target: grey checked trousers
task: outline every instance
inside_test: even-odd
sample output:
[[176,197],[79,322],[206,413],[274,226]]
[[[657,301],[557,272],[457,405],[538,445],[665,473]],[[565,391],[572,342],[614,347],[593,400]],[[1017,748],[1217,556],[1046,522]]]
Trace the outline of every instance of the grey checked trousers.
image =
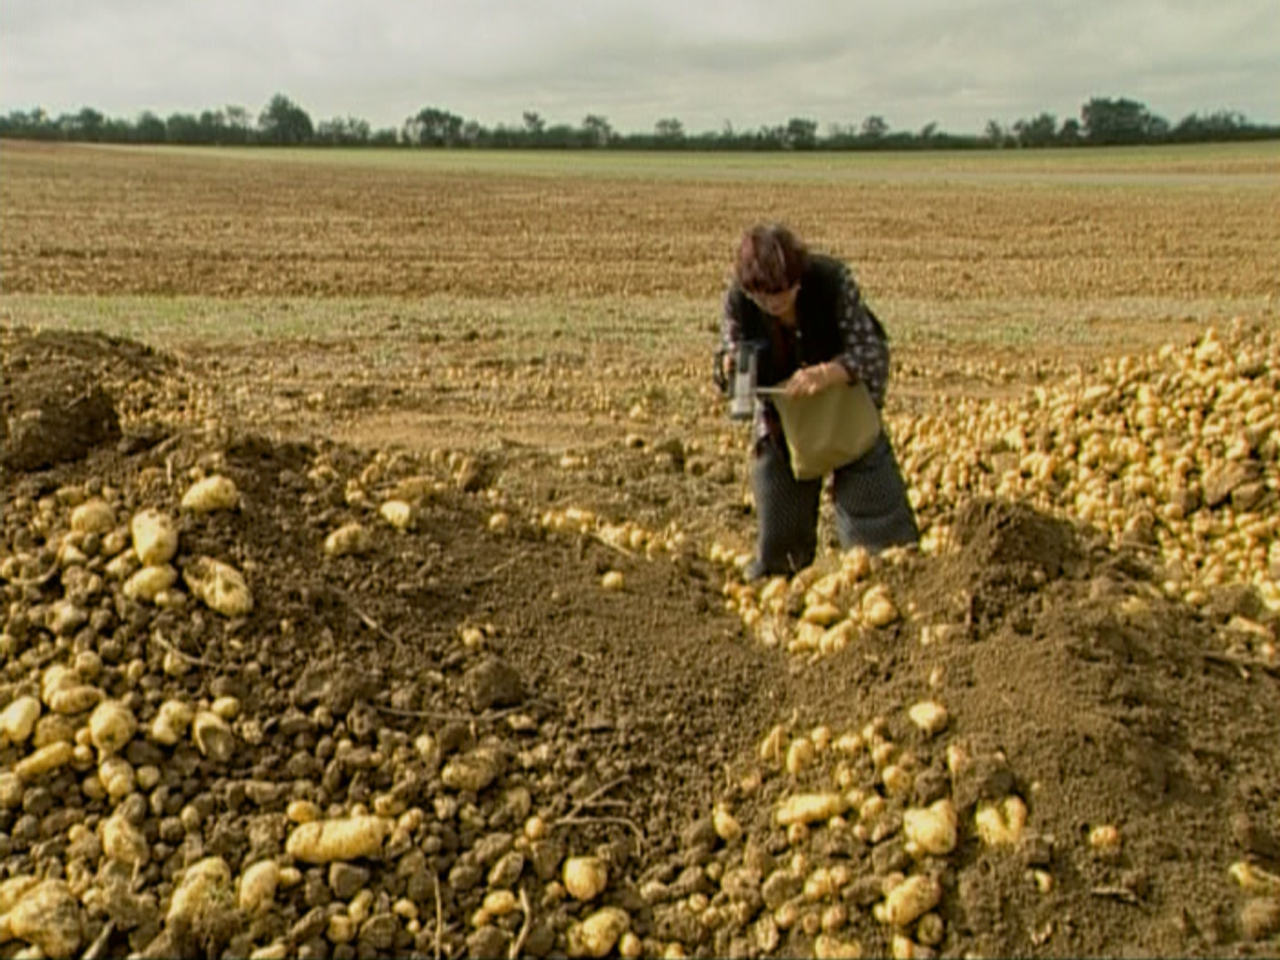
[[[760,440],[755,451],[752,475],[759,529],[757,558],[750,572],[754,576],[789,575],[811,564],[816,554],[818,520],[823,478],[799,481],[792,474],[785,438],[767,437]],[[832,476],[832,489],[838,538],[843,549],[861,545],[875,553],[893,546],[914,545],[919,541],[919,532],[900,469],[887,434],[883,434],[872,449],[858,460],[835,470]]]

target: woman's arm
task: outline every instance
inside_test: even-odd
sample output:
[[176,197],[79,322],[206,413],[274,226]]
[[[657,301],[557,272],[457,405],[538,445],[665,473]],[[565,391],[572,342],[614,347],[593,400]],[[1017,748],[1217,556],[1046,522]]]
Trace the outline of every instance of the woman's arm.
[[860,290],[846,267],[842,271],[842,290],[840,296],[838,322],[844,349],[832,362],[841,366],[850,384],[859,380],[865,383],[878,408],[883,406],[889,375],[889,360],[888,345],[880,328],[863,303]]

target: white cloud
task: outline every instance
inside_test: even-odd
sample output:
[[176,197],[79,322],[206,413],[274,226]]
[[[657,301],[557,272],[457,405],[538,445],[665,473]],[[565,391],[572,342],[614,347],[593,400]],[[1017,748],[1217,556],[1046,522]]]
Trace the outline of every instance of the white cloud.
[[1131,96],[1172,120],[1194,110],[1237,109],[1257,121],[1280,122],[1280,5],[1274,0],[849,0],[336,0],[96,0],[92,4],[49,0],[6,0],[0,16],[0,110],[42,106],[55,113],[93,106],[112,116],[132,117],[142,110],[194,112],[231,103],[256,113],[276,91],[286,93],[318,119],[349,113],[379,126],[396,125],[425,105],[437,105],[488,124],[519,122],[522,110],[536,109],[551,121],[577,123],[588,111],[606,115],[618,130],[647,131],[659,117],[679,116],[690,131],[784,123],[792,115],[851,124],[871,113],[883,114],[895,129],[916,129],[930,120],[953,132],[978,132],[989,118],[1009,121],[1044,111],[1072,117],[1089,96]]

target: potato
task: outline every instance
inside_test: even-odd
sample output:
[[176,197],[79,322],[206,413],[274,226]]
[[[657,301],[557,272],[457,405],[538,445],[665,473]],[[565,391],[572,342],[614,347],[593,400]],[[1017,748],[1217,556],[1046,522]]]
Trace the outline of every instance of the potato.
[[181,502],[182,508],[201,514],[234,509],[239,505],[239,492],[234,482],[229,478],[219,475],[213,475],[197,482],[184,495]]
[[569,930],[569,955],[576,957],[603,957],[609,954],[622,936],[629,930],[630,916],[626,911],[618,907],[603,907]]
[[975,825],[980,838],[987,846],[1004,846],[1017,844],[1020,840],[1025,827],[1027,812],[1024,802],[1017,796],[1009,796],[1000,801],[980,801],[975,814]]
[[143,566],[156,566],[169,563],[177,553],[179,540],[178,533],[173,521],[166,515],[157,510],[148,508],[136,513],[130,524],[134,552]]
[[111,506],[98,497],[87,501],[74,509],[70,517],[70,529],[78,533],[90,533],[105,534],[111,531],[115,525],[115,513]]
[[163,701],[152,722],[148,733],[149,738],[162,745],[173,746],[180,741],[194,718],[194,710],[184,702],[176,700]]
[[366,553],[373,548],[373,538],[369,531],[358,523],[349,523],[332,532],[325,540],[323,549],[326,555],[333,557],[339,557]]
[[21,776],[13,770],[0,770],[0,809],[15,809],[21,806],[25,795],[25,788]]
[[101,753],[108,754],[120,752],[130,742],[137,730],[137,721],[132,712],[123,703],[113,700],[105,700],[96,707],[90,717],[88,729],[91,742]]
[[811,766],[816,758],[816,750],[811,740],[805,737],[798,737],[789,745],[786,756],[785,767],[788,773],[794,776],[798,775]]
[[601,582],[602,588],[608,591],[621,591],[624,587],[624,577],[622,573],[618,571],[610,571],[603,575]]
[[136,777],[132,766],[126,759],[115,756],[108,756],[98,767],[98,778],[109,797],[114,801],[118,802],[136,790]]
[[45,774],[69,764],[74,756],[74,747],[70,742],[59,741],[40,748],[14,765],[13,770],[23,782],[29,782]]
[[311,823],[321,819],[322,813],[319,807],[311,801],[299,799],[290,802],[286,809],[286,819],[295,824]]
[[216,762],[225,763],[231,759],[236,749],[236,739],[230,726],[218,715],[209,711],[200,711],[195,716],[192,727],[192,735],[201,753]]
[[1242,889],[1252,893],[1280,897],[1280,877],[1270,873],[1256,866],[1244,861],[1238,861],[1229,867],[1229,873]]
[[33,696],[20,696],[12,701],[0,715],[0,737],[12,744],[22,744],[31,737],[41,713],[40,702]]
[[820,602],[806,608],[801,616],[802,621],[811,623],[824,627],[828,627],[834,624],[844,616],[843,611],[837,606],[830,602]]
[[847,808],[845,798],[839,794],[800,794],[788,798],[780,804],[775,812],[775,820],[781,826],[789,826],[795,823],[808,824],[827,820],[844,812]]
[[113,815],[104,821],[102,827],[102,851],[107,858],[132,868],[145,867],[150,858],[150,847],[144,834],[121,816]]
[[880,776],[886,791],[890,796],[904,796],[910,792],[914,785],[914,777],[904,765],[896,764],[890,764],[883,769]]
[[286,852],[297,859],[316,864],[378,856],[384,841],[394,827],[394,821],[374,816],[357,816],[345,819],[319,821],[300,825],[290,835],[286,844]]
[[519,902],[515,893],[507,888],[488,892],[483,899],[481,910],[490,916],[503,916],[514,913],[520,909]]
[[931,877],[917,875],[908,878],[888,892],[883,902],[875,906],[873,913],[877,921],[897,927],[905,927],[933,909],[941,901],[942,891],[939,882]]
[[608,871],[604,861],[593,856],[568,857],[563,865],[562,876],[565,888],[572,896],[581,901],[588,902],[600,895],[608,886]]
[[84,920],[80,904],[66,882],[61,880],[46,880],[27,891],[8,913],[9,930],[12,936],[35,945],[49,958],[71,957],[77,955],[84,939]]
[[193,595],[214,611],[228,617],[244,617],[253,610],[254,600],[247,584],[239,571],[227,564],[209,557],[198,557],[183,569],[183,577]]
[[177,583],[178,573],[174,568],[167,564],[145,566],[127,578],[121,590],[127,598],[139,602],[154,602],[160,594],[171,589]]
[[727,843],[732,843],[736,841],[742,836],[744,831],[740,822],[735,818],[726,805],[721,803],[715,806],[712,816],[713,828],[720,839]]
[[819,934],[814,941],[814,957],[826,960],[859,960],[864,956],[862,946],[856,941],[849,941],[843,940],[830,934]]
[[927,736],[931,737],[936,735],[946,728],[949,722],[949,716],[946,708],[937,702],[927,701],[913,705],[908,712],[909,718],[913,724]]
[[378,512],[382,519],[397,530],[408,530],[413,524],[415,520],[415,512],[412,506],[405,501],[392,499],[384,502],[380,507]]
[[906,841],[906,850],[909,855],[944,855],[953,851],[957,844],[958,817],[950,799],[942,799],[926,808],[909,808],[903,812],[903,828]]
[[243,912],[250,916],[263,912],[271,908],[279,882],[280,872],[278,864],[270,859],[256,863],[248,867],[240,878],[238,898],[238,905]]
[[863,621],[872,627],[879,628],[889,625],[899,618],[899,612],[888,593],[883,587],[874,587],[864,595],[861,606]]
[[452,789],[477,793],[481,792],[495,780],[500,772],[500,764],[498,758],[491,749],[481,747],[464,756],[452,759],[444,768],[441,773],[442,782]]
[[1100,825],[1091,830],[1089,836],[1090,847],[1098,853],[1111,853],[1117,851],[1122,843],[1119,830],[1114,825]]
[[173,894],[165,921],[170,925],[195,922],[208,913],[215,904],[230,903],[231,872],[223,857],[214,856],[205,858],[190,866],[184,873]]

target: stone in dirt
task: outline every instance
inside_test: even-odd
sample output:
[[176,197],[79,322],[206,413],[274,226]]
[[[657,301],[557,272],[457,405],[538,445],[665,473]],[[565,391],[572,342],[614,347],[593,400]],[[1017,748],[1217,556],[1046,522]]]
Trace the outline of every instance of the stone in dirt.
[[523,702],[525,698],[524,684],[518,671],[507,662],[497,657],[490,657],[473,667],[465,674],[464,683],[473,708],[478,711],[515,706]]

